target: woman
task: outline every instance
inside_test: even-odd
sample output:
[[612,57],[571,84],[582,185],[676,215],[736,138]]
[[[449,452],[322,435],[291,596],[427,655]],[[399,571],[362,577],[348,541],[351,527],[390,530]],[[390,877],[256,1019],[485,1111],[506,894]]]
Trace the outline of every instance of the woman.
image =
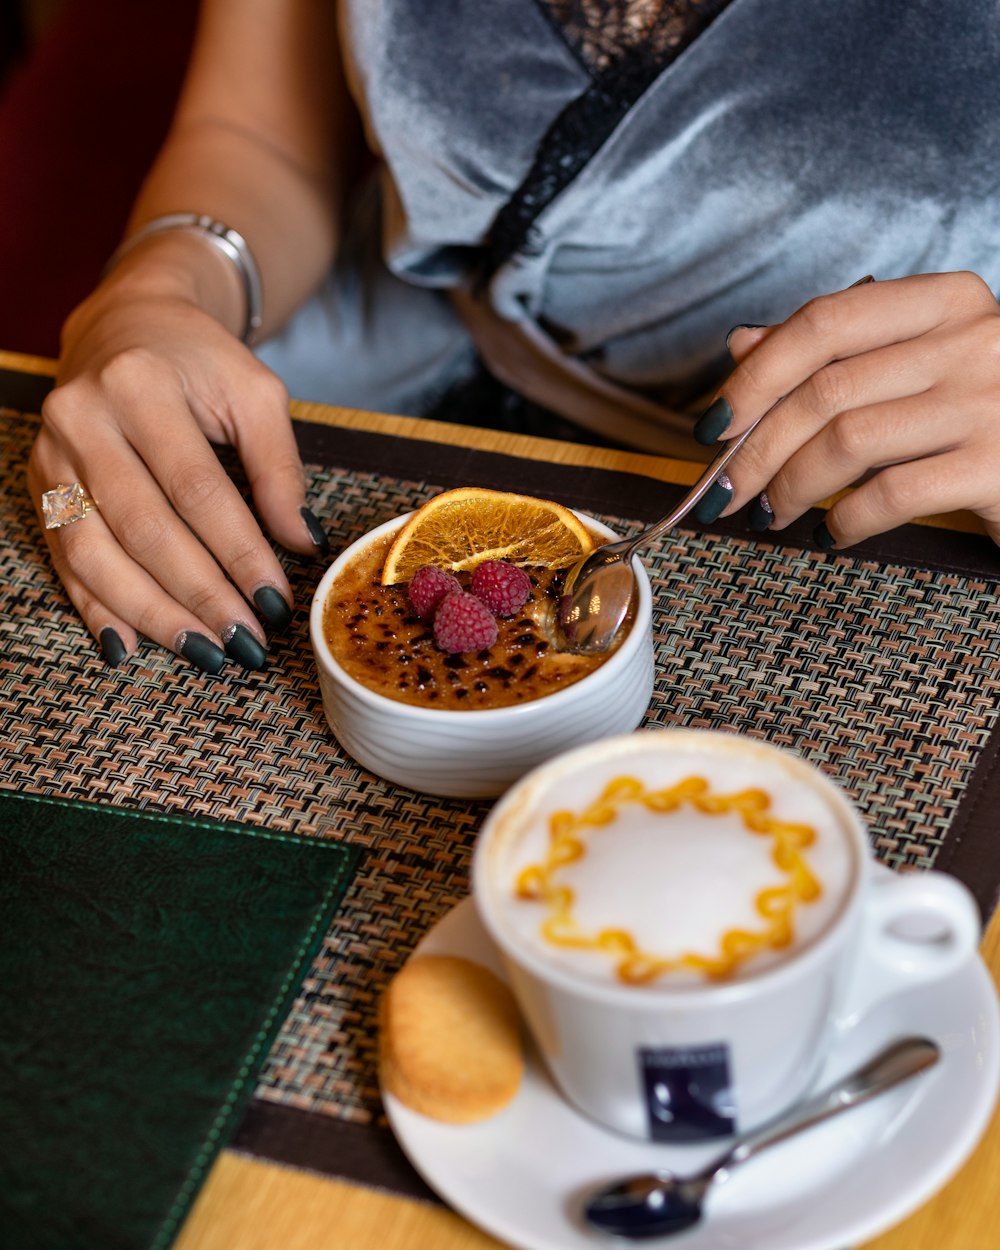
[[[752,526],[779,530],[817,501],[862,478],[865,483],[833,507],[816,535],[822,547],[843,547],[923,513],[971,507],[1000,538],[1000,444],[994,413],[1000,386],[999,130],[987,105],[1000,87],[997,5],[984,0],[887,6],[879,0],[603,0],[498,0],[493,4],[345,0],[340,11],[308,0],[208,0],[176,122],[135,207],[128,238],[100,286],[67,320],[58,374],[28,470],[34,499],[48,494],[48,545],[65,588],[111,664],[128,656],[140,632],[212,673],[229,657],[251,669],[266,662],[266,631],[287,625],[292,599],[279,561],[208,444],[232,443],[246,468],[257,514],[272,537],[294,552],[326,549],[321,526],[307,507],[286,394],[404,413],[441,415],[474,379],[499,379],[532,401],[616,442],[678,454],[735,435],[780,401],[701,510],[704,522],[750,503]],[[57,522],[87,512],[88,500],[51,492],[60,483],[82,483],[96,505],[82,525]]]

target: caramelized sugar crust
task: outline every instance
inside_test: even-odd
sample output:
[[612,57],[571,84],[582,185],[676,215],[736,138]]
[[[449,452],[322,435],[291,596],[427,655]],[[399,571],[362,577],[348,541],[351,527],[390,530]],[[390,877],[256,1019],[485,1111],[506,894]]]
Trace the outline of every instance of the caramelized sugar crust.
[[[564,571],[525,567],[533,586],[531,600],[511,619],[498,618],[499,636],[493,647],[475,653],[447,654],[436,646],[431,628],[412,613],[405,584],[382,586],[379,577],[392,536],[372,545],[336,580],[324,610],[324,633],[334,657],[350,676],[378,694],[406,703],[450,710],[479,710],[515,705],[540,698],[577,682],[598,667],[609,657],[573,655],[559,651],[549,638],[547,622],[564,577]],[[458,580],[467,590],[472,574],[458,573]]]

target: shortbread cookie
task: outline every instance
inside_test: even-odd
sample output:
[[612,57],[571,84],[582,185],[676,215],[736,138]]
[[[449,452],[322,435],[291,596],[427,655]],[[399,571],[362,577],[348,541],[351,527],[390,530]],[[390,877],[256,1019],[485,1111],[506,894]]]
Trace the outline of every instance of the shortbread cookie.
[[507,986],[486,967],[453,955],[429,955],[413,957],[393,979],[382,999],[380,1015],[380,1078],[384,1088],[409,1107],[437,1120],[455,1123],[470,1123],[490,1117],[512,1100],[519,1087],[524,1065],[519,1012]]

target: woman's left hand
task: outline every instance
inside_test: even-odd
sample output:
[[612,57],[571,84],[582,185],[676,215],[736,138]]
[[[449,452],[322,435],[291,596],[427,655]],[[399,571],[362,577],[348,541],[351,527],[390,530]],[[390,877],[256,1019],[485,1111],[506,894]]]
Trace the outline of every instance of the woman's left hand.
[[817,502],[860,482],[830,509],[815,536],[822,547],[845,547],[923,515],[968,509],[979,515],[992,539],[1000,544],[1000,305],[983,280],[970,272],[923,275],[861,285],[811,300],[778,326],[735,329],[729,347],[738,365],[695,430],[703,443],[736,436],[774,407],[728,467],[733,495],[717,515],[731,514],[764,492],[774,517],[757,501],[750,516],[755,529],[781,530]]

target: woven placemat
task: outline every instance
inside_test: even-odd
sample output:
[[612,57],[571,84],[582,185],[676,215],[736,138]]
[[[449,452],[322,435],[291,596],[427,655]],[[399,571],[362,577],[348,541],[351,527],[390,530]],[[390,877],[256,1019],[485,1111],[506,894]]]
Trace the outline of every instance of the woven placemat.
[[[349,841],[368,850],[362,869],[272,1050],[238,1143],[247,1149],[397,1186],[387,1146],[371,1166],[363,1162],[363,1127],[382,1123],[375,1069],[375,1008],[382,989],[419,937],[466,892],[470,846],[489,804],[422,797],[380,781],[346,759],[325,726],[302,610],[263,675],[233,671],[214,681],[146,644],[118,671],[103,666],[51,572],[20,478],[38,419],[16,407],[0,421],[0,477],[11,501],[0,563],[7,599],[0,667],[0,730],[6,786],[190,813]],[[738,517],[703,532],[687,527],[646,553],[655,602],[657,685],[646,723],[737,730],[798,749],[842,784],[865,814],[879,858],[894,868],[945,867],[967,882],[989,914],[1000,886],[1000,844],[987,820],[998,793],[996,729],[1000,676],[994,650],[1000,616],[1000,557],[982,537],[911,525],[851,552],[823,554],[809,544],[815,514],[781,535],[760,539]],[[335,551],[384,519],[408,510],[442,488],[467,483],[548,494],[626,531],[664,514],[682,491],[659,481],[598,469],[574,468],[324,426],[301,425],[297,431],[308,466],[310,505],[325,524]],[[323,567],[282,555],[299,604],[307,605]]]

